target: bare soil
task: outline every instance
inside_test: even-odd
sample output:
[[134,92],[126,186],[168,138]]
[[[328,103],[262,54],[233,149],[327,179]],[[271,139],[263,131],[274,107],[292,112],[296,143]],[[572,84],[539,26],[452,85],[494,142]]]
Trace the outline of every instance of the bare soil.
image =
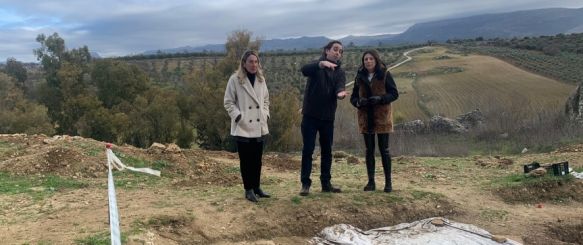
[[[126,244],[303,244],[325,227],[341,223],[346,223],[365,230],[439,216],[458,222],[473,224],[499,235],[528,244],[581,244],[583,227],[583,183],[576,179],[545,182],[539,185],[515,187],[505,187],[496,184],[499,178],[522,172],[522,165],[533,161],[544,162],[568,161],[572,168],[583,168],[583,152],[579,146],[566,147],[548,154],[532,154],[507,156],[435,157],[397,156],[393,158],[393,184],[395,191],[391,193],[381,192],[384,182],[382,167],[377,163],[377,192],[362,192],[366,177],[363,156],[358,156],[360,164],[347,163],[345,157],[333,162],[333,183],[343,188],[343,194],[320,193],[319,169],[314,167],[313,176],[314,184],[308,197],[298,196],[300,159],[300,154],[266,153],[263,159],[262,188],[273,195],[255,204],[244,200],[237,153],[188,149],[176,153],[151,151],[128,146],[114,146],[112,151],[128,165],[137,165],[156,168],[162,171],[162,177],[115,171],[117,197],[124,240]],[[104,143],[78,137],[47,138],[41,135],[0,135],[0,171],[12,177],[33,180],[52,176],[86,183],[80,188],[61,188],[53,190],[37,186],[32,187],[27,192],[16,194],[0,191],[0,239],[3,244],[89,244],[95,240],[108,242],[107,169]]]

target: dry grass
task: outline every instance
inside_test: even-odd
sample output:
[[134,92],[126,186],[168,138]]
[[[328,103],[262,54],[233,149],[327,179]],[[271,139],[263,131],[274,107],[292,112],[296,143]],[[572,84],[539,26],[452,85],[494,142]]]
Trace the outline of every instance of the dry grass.
[[[543,108],[554,108],[560,110],[573,89],[573,85],[566,84],[525,71],[492,57],[474,55],[464,56],[449,54],[450,59],[437,60],[432,58],[446,54],[447,49],[443,48],[436,48],[432,53],[413,54],[414,61],[396,69],[394,73],[411,72],[420,74],[416,80],[398,78],[396,82],[408,92],[402,95],[396,104],[397,112],[405,116],[407,120],[426,119],[429,115],[418,119],[419,99],[426,107],[431,115],[441,115],[449,117],[454,117],[477,108],[516,108],[507,111],[521,111],[527,119],[534,116]],[[463,72],[443,74],[436,74],[430,71],[438,67],[458,67],[463,68]],[[409,92],[410,88],[414,88],[414,91]],[[417,117],[409,117],[413,114]]]

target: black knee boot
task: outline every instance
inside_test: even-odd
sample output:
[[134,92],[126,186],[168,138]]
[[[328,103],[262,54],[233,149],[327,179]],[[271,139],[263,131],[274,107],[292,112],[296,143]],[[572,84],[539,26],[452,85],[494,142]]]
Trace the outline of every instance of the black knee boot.
[[376,188],[374,176],[375,174],[375,167],[374,146],[374,134],[364,134],[365,143],[366,149],[366,167],[367,171],[368,181],[367,185],[364,187],[364,191],[374,191]]
[[391,167],[391,159],[388,145],[389,139],[389,135],[387,134],[379,134],[378,139],[379,137],[379,146],[381,154],[382,162],[383,169],[385,177],[385,183],[384,192],[392,192],[392,188]]

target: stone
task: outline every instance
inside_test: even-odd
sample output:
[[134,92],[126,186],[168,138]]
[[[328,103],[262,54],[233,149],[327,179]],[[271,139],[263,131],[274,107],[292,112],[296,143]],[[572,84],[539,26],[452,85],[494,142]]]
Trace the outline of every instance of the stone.
[[527,175],[530,176],[534,177],[538,177],[546,175],[547,171],[545,168],[541,167],[536,169],[535,169],[528,173]]
[[466,129],[469,129],[479,127],[483,125],[485,119],[483,115],[479,109],[476,109],[472,111],[465,114],[463,114],[457,117],[456,120],[462,124]]
[[465,133],[468,131],[466,127],[456,120],[440,116],[434,116],[430,119],[429,126],[429,127],[432,132],[439,133],[453,133],[460,134]]
[[163,151],[163,152],[174,153],[178,153],[182,152],[181,148],[177,145],[173,143],[169,144],[168,144],[164,150]]
[[154,143],[147,149],[148,153],[163,153],[166,148],[167,147],[162,144],[158,143]]

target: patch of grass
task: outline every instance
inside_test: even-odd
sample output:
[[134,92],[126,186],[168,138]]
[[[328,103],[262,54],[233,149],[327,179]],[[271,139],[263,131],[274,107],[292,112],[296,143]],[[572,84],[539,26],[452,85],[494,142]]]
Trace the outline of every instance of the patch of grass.
[[225,167],[224,172],[230,174],[239,173],[240,171],[240,167],[236,166],[231,166],[226,168]]
[[[131,156],[128,156],[123,153],[115,153],[116,155],[121,161],[124,165],[133,167],[138,168],[150,168],[161,171],[166,168],[172,165],[172,164],[166,161],[162,160],[157,160],[153,162]],[[140,175],[143,173],[135,173]]]
[[301,204],[301,198],[299,196],[295,196],[291,198],[291,200],[292,204],[297,205]]
[[583,166],[579,167],[575,167],[574,166],[573,171],[578,172],[583,172]]
[[432,157],[430,158],[426,158],[421,161],[422,164],[429,167],[442,167],[447,164],[451,163],[454,160],[450,158],[440,158]]
[[405,198],[395,193],[385,193],[382,189],[371,192],[359,192],[359,194],[352,196],[354,205],[358,205],[375,206],[387,204],[403,203],[407,201]]
[[10,148],[12,147],[10,142],[2,141],[0,141],[0,149]]
[[[145,186],[151,186],[159,184],[163,181],[162,177],[159,177],[143,173],[138,173],[127,170],[120,172],[119,171],[113,172],[115,186],[121,188],[132,189],[139,188]],[[104,188],[107,188],[106,184]]]
[[172,165],[168,162],[163,160],[157,160],[153,163],[152,167],[157,170],[161,170],[166,168]]
[[122,163],[128,166],[136,167],[137,168],[150,167],[152,166],[149,162],[142,159],[137,158],[130,156],[126,156],[125,154],[121,153],[115,153],[117,157],[121,160]]
[[17,154],[20,149],[22,148],[21,146],[14,143],[7,142],[3,141],[0,141],[0,157],[9,156],[10,156],[15,153]]
[[101,154],[105,155],[105,148],[103,147],[99,147],[93,144],[83,143],[77,145],[84,150],[85,150],[86,155],[91,156],[97,156]]
[[392,203],[403,203],[405,202],[405,198],[402,197],[397,195],[391,194],[389,194],[386,199],[387,202]]
[[36,177],[38,178],[31,177],[15,176],[5,172],[0,172],[0,194],[18,194],[25,193],[29,194],[36,199],[40,199],[51,195],[55,192],[66,189],[77,189],[87,187],[88,184],[77,180],[67,179],[57,176]]
[[[81,245],[107,245],[111,244],[111,241],[110,232],[101,232],[96,234],[88,236],[84,238],[77,239],[76,238],[75,243]],[[127,236],[123,234],[121,234],[121,241],[123,245],[127,242]]]
[[421,176],[427,179],[436,179],[436,176],[431,173],[425,173]]
[[130,229],[129,233],[133,235],[133,234],[137,234],[141,233],[147,229],[146,224],[142,221],[138,219],[135,219],[130,225]]
[[554,176],[550,174],[540,177],[529,177],[523,174],[512,174],[504,177],[496,178],[491,181],[491,187],[497,188],[502,187],[510,187],[527,186],[531,186],[544,184],[550,182],[568,182],[574,180],[574,176],[570,175],[562,176]]
[[511,175],[492,180],[491,185],[491,191],[502,198],[506,203],[534,203],[550,201],[557,204],[575,201],[582,202],[581,189],[574,182],[575,177],[571,175],[561,176],[555,176],[548,174],[542,177],[528,177],[518,174]]
[[501,210],[491,209],[486,208],[486,209],[481,210],[480,214],[480,218],[483,220],[490,221],[488,222],[506,221],[508,216],[509,212],[505,210]]
[[411,193],[414,199],[418,200],[425,199],[438,199],[443,197],[443,195],[438,193],[424,191],[416,190],[412,190]]

